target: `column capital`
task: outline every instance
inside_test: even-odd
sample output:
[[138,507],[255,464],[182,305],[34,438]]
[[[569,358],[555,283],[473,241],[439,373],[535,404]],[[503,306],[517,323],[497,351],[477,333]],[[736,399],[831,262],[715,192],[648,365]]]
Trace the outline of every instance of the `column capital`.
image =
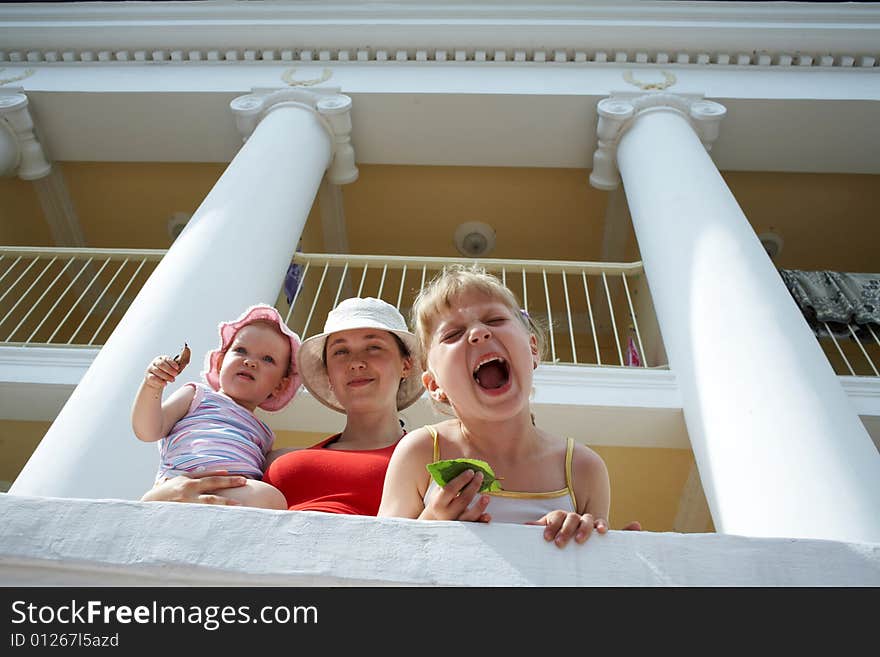
[[34,124],[28,108],[28,98],[23,92],[13,89],[0,90],[0,176],[16,174],[23,180],[35,180],[47,176],[51,170],[51,165],[34,131]]
[[357,181],[358,173],[350,137],[351,129],[351,98],[341,93],[339,87],[322,87],[309,89],[293,88],[269,89],[253,89],[251,93],[233,99],[230,103],[230,108],[236,119],[236,125],[244,141],[248,139],[262,119],[274,110],[285,107],[296,107],[313,113],[325,130],[331,142],[333,156],[327,173],[329,181],[334,184],[344,184]]
[[723,105],[706,99],[700,94],[676,94],[665,92],[641,93],[620,92],[603,99],[597,104],[598,122],[597,129],[598,145],[593,158],[593,169],[590,175],[590,184],[598,189],[609,190],[616,189],[621,182],[616,163],[617,146],[621,138],[640,115],[650,112],[661,111],[675,112],[684,118],[696,132],[707,151],[711,150],[712,145],[719,135],[719,126],[727,111]]

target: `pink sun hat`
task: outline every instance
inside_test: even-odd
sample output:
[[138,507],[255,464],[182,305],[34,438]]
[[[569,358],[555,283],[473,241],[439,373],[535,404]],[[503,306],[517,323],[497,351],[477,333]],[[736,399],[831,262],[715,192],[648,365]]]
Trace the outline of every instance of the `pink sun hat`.
[[289,381],[287,386],[277,395],[272,395],[258,407],[267,411],[278,411],[285,407],[293,398],[301,385],[301,379],[297,371],[296,358],[301,342],[300,337],[286,325],[276,308],[265,304],[258,304],[248,308],[237,320],[222,322],[218,325],[220,346],[206,354],[204,368],[202,375],[210,387],[216,391],[220,389],[219,373],[222,357],[228,349],[238,331],[256,321],[265,321],[275,324],[278,328],[290,341]]

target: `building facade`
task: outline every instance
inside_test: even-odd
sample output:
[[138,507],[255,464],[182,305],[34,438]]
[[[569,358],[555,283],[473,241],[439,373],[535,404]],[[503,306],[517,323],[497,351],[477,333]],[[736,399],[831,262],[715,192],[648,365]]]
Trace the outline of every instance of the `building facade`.
[[[39,535],[79,534],[85,540],[59,553],[47,575],[45,559],[30,541],[9,541],[7,578],[29,581],[68,581],[123,564],[124,578],[161,578],[161,570],[129,568],[194,540],[165,533],[158,547],[100,557],[93,546],[124,541],[106,536],[97,517],[130,531],[182,522],[224,535],[239,524],[208,509],[153,508],[135,501],[155,472],[155,452],[132,437],[128,412],[146,361],[187,340],[198,354],[213,346],[215,325],[256,301],[284,300],[285,273],[297,249],[302,285],[288,304],[296,331],[316,333],[327,299],[364,291],[403,307],[425,273],[456,257],[499,267],[532,313],[541,312],[552,327],[552,357],[538,369],[533,406],[540,424],[594,446],[610,464],[613,491],[612,528],[638,517],[650,533],[612,536],[596,558],[626,560],[620,580],[585,577],[581,583],[736,583],[754,560],[778,563],[779,579],[745,583],[819,583],[817,541],[869,546],[820,583],[878,583],[880,533],[880,342],[816,340],[777,269],[877,273],[880,74],[880,6],[870,3],[491,2],[487,3],[219,2],[9,4],[0,9],[0,107],[3,139],[0,220],[4,250],[0,402],[11,485],[3,501],[17,534],[64,498],[70,525],[50,523]],[[271,423],[285,440],[301,444],[339,428],[338,420],[303,393]],[[452,565],[420,578],[387,564],[379,574],[356,561],[326,575],[326,567],[290,576],[292,582],[447,582],[458,574]],[[407,522],[311,518],[276,520],[289,526],[303,522],[335,544],[356,530],[406,543]],[[555,583],[540,564],[522,565],[525,552],[513,547],[508,555],[488,549],[487,583]],[[636,566],[636,551],[664,549],[691,545],[699,556],[691,566],[663,559],[669,581]],[[113,256],[145,267],[107,284],[104,299],[87,283],[114,272]],[[737,541],[754,550],[728,582],[711,574],[737,550]],[[435,418],[425,399],[405,417],[413,427]],[[242,558],[210,582],[248,576]],[[816,566],[797,576],[792,562],[816,553]],[[193,561],[212,574],[215,555],[207,548]],[[488,528],[516,546],[518,528]],[[507,558],[522,566],[520,580],[502,567]],[[81,309],[110,306],[102,321]],[[425,532],[459,532],[440,523]],[[588,561],[587,552],[558,559]]]

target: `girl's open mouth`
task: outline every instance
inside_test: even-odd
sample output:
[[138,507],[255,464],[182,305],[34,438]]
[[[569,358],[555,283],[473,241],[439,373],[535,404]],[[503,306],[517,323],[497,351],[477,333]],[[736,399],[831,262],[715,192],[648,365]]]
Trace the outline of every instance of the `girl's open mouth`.
[[502,358],[498,356],[487,356],[480,360],[477,364],[473,372],[473,377],[480,387],[489,390],[494,390],[502,387],[508,383],[510,376],[508,363]]

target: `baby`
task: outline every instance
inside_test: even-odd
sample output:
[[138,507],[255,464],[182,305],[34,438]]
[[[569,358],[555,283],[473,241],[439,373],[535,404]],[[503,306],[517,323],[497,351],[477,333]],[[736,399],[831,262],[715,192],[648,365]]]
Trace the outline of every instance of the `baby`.
[[262,304],[251,307],[237,319],[219,324],[220,346],[206,355],[204,377],[207,384],[187,383],[162,402],[163,389],[176,378],[186,365],[186,358],[157,357],[149,365],[133,405],[132,424],[136,437],[145,442],[159,441],[160,461],[156,484],[174,476],[215,471],[246,477],[244,487],[224,489],[223,495],[242,505],[273,509],[287,509],[286,499],[276,488],[262,481],[266,458],[274,443],[274,434],[266,424],[253,414],[257,407],[270,411],[280,410],[292,400],[301,383],[294,364],[301,339],[288,328],[274,307]]

